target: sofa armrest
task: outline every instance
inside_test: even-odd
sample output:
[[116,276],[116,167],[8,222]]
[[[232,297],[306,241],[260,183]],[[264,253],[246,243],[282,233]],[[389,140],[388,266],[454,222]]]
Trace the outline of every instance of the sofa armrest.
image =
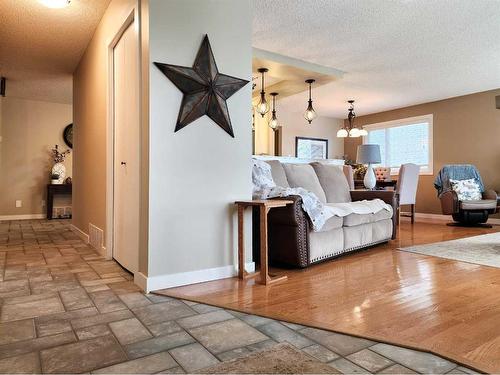
[[455,214],[459,212],[459,202],[458,197],[455,191],[451,190],[449,190],[440,195],[440,198],[439,196],[441,202],[442,212],[445,215],[451,215]]
[[268,234],[269,258],[272,263],[298,267],[307,267],[309,264],[309,220],[306,214],[302,208],[302,198],[299,196],[273,198],[273,199],[292,200],[294,204],[290,204],[284,207],[274,208],[269,211],[268,220]]
[[276,200],[289,200],[293,201],[293,204],[290,204],[284,207],[276,208],[270,211],[271,216],[269,220],[272,220],[274,224],[296,226],[301,225],[303,220],[307,220],[306,214],[302,208],[302,197],[294,195],[293,196],[270,198]]
[[498,195],[497,195],[496,191],[489,189],[490,190],[485,190],[483,193],[483,199],[493,200],[497,200],[498,199]]
[[392,206],[393,210],[392,223],[393,224],[392,239],[396,239],[397,235],[397,229],[399,213],[399,198],[398,194],[394,191],[388,190],[351,190],[350,192],[352,201],[379,199]]

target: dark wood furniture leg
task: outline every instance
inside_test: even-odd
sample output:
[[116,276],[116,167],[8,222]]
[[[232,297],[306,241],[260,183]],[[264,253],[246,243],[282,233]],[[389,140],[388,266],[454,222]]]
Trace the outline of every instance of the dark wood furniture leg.
[[47,188],[47,198],[46,203],[47,215],[47,219],[50,220],[54,217],[52,215],[53,213],[53,200],[54,196],[53,191],[54,190],[50,189],[50,184]]

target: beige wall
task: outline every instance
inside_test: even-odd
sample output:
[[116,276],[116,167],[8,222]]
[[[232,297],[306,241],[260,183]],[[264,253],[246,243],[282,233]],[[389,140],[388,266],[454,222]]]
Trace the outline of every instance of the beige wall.
[[342,139],[336,137],[337,130],[341,127],[343,120],[339,119],[324,117],[318,117],[309,125],[301,113],[283,110],[279,112],[278,117],[282,126],[282,152],[283,156],[295,156],[295,136],[308,137],[328,139],[328,146],[329,158],[341,158],[344,153],[344,143]]
[[[200,281],[219,273],[222,267],[223,275],[236,264],[237,236],[235,208],[231,202],[241,199],[250,199],[252,194],[251,171],[251,82],[229,98],[227,104],[235,136],[231,137],[205,115],[177,132],[173,132],[183,94],[156,67],[152,67],[150,74],[150,139],[149,276],[158,277],[156,288],[164,287],[171,282],[186,282],[186,277],[170,275],[184,272],[190,274],[189,282]],[[168,0],[150,0],[150,60],[191,67],[205,34],[209,35],[211,45],[218,68],[221,73],[251,80],[251,5],[249,0]],[[249,245],[252,236],[246,236]]]
[[[363,125],[428,114],[433,114],[433,132],[434,176],[421,176],[418,189],[416,212],[441,214],[440,204],[433,186],[433,182],[436,174],[444,164],[463,163],[475,164],[479,169],[486,186],[500,192],[500,110],[495,108],[495,96],[500,94],[500,89],[489,91],[414,106],[365,116],[361,116],[356,119],[356,125]],[[345,151],[350,159],[355,159],[357,145],[361,143],[361,139],[345,139]]]
[[[63,129],[72,122],[72,105],[5,97],[0,99],[1,104],[0,111],[0,134],[1,138],[0,149],[0,174],[1,178],[0,191],[0,215],[19,215],[42,214],[45,209],[42,205],[42,200],[46,200],[46,185],[50,179],[50,172],[53,164],[50,151],[55,144],[59,145],[62,150],[68,149],[63,140]],[[72,176],[72,153],[66,159],[65,164],[67,172],[66,176]],[[15,208],[15,200],[22,200],[22,208]]]
[[[73,76],[74,114],[74,161],[75,169],[73,193],[73,224],[84,232],[88,233],[88,224],[92,223],[105,231],[105,236],[109,237],[106,225],[106,182],[111,172],[107,170],[108,144],[108,82],[109,47],[131,12],[135,12],[135,19],[140,28],[141,13],[147,10],[146,1],[132,0],[112,0],[102,19]],[[146,227],[141,221],[141,237],[139,269],[147,274],[147,248],[143,243],[147,242]],[[147,205],[147,168],[141,168],[141,181],[146,181],[141,187],[141,200],[145,195]],[[147,142],[143,139],[148,130],[141,124],[141,154],[147,153]],[[147,208],[141,207],[141,220],[147,212]],[[147,80],[147,76],[141,69],[141,80]],[[136,29],[140,41],[142,30]],[[148,97],[140,94],[146,102]],[[142,115],[147,121],[147,113]],[[144,159],[140,162],[144,165]],[[145,250],[146,255],[142,254]]]

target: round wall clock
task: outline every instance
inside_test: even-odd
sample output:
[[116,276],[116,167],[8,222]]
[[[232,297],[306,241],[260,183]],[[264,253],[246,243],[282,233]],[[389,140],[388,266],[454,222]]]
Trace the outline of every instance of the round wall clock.
[[73,124],[68,124],[64,129],[63,133],[63,137],[64,141],[68,147],[72,148],[73,146]]

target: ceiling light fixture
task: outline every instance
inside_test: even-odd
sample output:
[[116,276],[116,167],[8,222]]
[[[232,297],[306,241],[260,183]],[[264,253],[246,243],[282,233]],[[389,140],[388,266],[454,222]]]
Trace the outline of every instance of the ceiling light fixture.
[[69,5],[71,1],[72,0],[38,0],[40,3],[50,8],[56,9],[59,8],[63,8]]
[[272,116],[268,124],[270,128],[274,131],[276,131],[279,126],[278,120],[276,114],[276,96],[280,94],[277,94],[279,93],[273,92],[269,94],[272,96]]
[[309,86],[309,95],[308,106],[304,114],[304,118],[308,121],[309,125],[317,116],[312,104],[311,91],[312,82],[313,83],[316,81],[313,79],[309,79],[305,81]]
[[268,68],[259,68],[257,72],[261,73],[261,78],[262,80],[261,85],[260,100],[256,108],[257,112],[261,114],[263,118],[267,112],[268,113],[270,108],[269,103],[266,101],[264,88],[265,88],[264,80],[264,76],[267,71],[268,73]]
[[368,135],[367,131],[364,129],[355,127],[354,122],[356,115],[354,111],[354,100],[348,100],[349,105],[347,118],[348,124],[339,129],[337,133],[337,137],[342,138],[350,137],[355,138]]

